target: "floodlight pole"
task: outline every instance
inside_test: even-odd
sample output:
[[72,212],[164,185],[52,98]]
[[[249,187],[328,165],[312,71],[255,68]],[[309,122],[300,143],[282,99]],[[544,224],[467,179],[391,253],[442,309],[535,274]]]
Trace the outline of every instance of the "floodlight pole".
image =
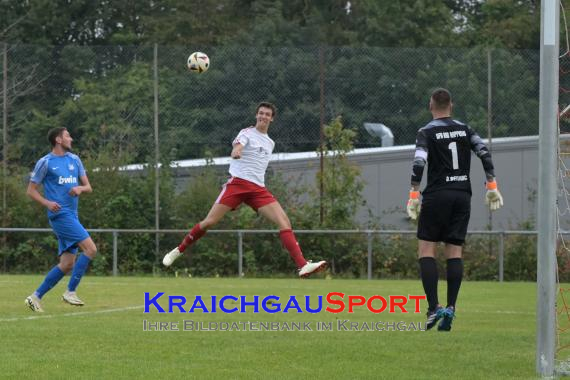
[[[5,41],[3,44],[3,61],[2,68],[3,72],[2,85],[3,100],[2,123],[2,179],[1,177],[2,185],[2,227],[7,227],[7,182],[6,182],[8,174],[8,84],[8,53],[7,55],[8,46]],[[3,264],[3,271],[7,272],[7,255],[4,253]],[[3,233],[1,238],[2,244],[2,248],[5,249],[6,241],[6,233]]]
[[325,147],[324,130],[325,117],[324,94],[324,72],[325,68],[324,63],[324,53],[322,45],[319,49],[319,70],[320,92],[320,139],[319,148],[320,170],[321,175],[319,179],[320,185],[319,191],[320,209],[320,226],[322,226],[324,219],[324,151]]
[[559,15],[558,0],[542,0],[541,5],[541,29],[540,74],[539,139],[539,158],[538,211],[537,219],[538,227],[537,262],[537,337],[536,366],[538,374],[544,377],[554,376],[555,331],[556,327],[556,255],[555,257],[557,227],[556,222],[556,198],[557,184],[556,179],[558,136],[558,119],[559,37]]
[[[154,84],[153,88],[154,100],[154,134],[155,156],[155,224],[155,229],[160,230],[160,200],[159,196],[160,186],[160,175],[159,162],[160,158],[159,145],[159,119],[158,78],[158,46],[155,42],[153,52],[153,80]],[[160,248],[160,243],[159,234],[155,233],[155,260],[158,260]]]

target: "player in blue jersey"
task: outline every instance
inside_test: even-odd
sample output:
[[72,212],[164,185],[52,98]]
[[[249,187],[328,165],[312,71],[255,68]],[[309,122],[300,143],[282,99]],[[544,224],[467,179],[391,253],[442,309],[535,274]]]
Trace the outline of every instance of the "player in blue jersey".
[[[80,157],[70,152],[73,139],[66,128],[60,127],[49,130],[48,139],[52,147],[52,151],[40,159],[36,164],[28,185],[27,194],[34,200],[47,208],[48,220],[58,240],[59,248],[59,263],[50,270],[42,283],[35,292],[26,298],[25,303],[32,311],[43,312],[40,299],[68,273],[72,272],[67,289],[61,298],[71,305],[81,306],[85,303],[76,295],[76,289],[90,263],[97,253],[96,246],[86,230],[81,224],[78,217],[78,197],[83,193],[93,192]],[[44,189],[43,197],[38,189],[41,184]],[[84,254],[77,255],[78,247]]]

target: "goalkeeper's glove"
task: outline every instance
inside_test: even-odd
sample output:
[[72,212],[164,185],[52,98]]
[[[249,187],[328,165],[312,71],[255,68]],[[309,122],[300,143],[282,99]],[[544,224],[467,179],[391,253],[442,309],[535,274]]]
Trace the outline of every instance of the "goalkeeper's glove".
[[503,206],[503,198],[498,190],[496,181],[491,182],[487,182],[486,185],[487,190],[485,202],[488,206],[490,210],[494,211],[498,209]]
[[409,195],[409,199],[407,203],[407,207],[406,208],[408,216],[413,220],[416,220],[420,211],[419,191],[418,191],[411,189]]

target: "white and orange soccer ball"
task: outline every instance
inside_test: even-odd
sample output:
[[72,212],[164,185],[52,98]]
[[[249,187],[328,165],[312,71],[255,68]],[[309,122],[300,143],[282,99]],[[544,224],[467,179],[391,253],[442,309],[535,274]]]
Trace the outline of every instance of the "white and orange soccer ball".
[[202,73],[208,70],[210,63],[209,57],[205,53],[199,52],[194,52],[188,57],[187,64],[188,69],[192,72],[198,73]]

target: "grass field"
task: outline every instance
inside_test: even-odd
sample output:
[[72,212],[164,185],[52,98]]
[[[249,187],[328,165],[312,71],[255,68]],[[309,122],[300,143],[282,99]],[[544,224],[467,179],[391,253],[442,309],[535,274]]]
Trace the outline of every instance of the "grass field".
[[[2,275],[0,279],[0,378],[129,378],[148,379],[171,378],[224,379],[433,379],[449,378],[470,379],[535,379],[535,332],[536,284],[530,283],[464,282],[459,296],[457,317],[450,333],[431,331],[245,331],[143,331],[143,320],[178,322],[181,329],[184,320],[225,322],[250,321],[311,322],[314,329],[316,323],[347,319],[354,322],[425,322],[424,305],[421,314],[374,314],[361,307],[352,314],[310,313],[225,313],[159,314],[154,307],[149,314],[143,313],[144,293],[164,292],[168,295],[183,295],[192,302],[194,296],[227,295],[267,296],[272,294],[288,299],[288,295],[325,295],[332,291],[365,296],[423,294],[420,281],[287,279],[208,279],[129,277],[85,277],[78,292],[87,305],[80,308],[64,304],[60,299],[66,284],[65,280],[44,297],[45,314],[33,313],[24,306],[24,298],[35,289],[43,276]],[[445,303],[445,281],[440,283],[440,300]],[[167,303],[161,298],[160,304],[167,307]]]

